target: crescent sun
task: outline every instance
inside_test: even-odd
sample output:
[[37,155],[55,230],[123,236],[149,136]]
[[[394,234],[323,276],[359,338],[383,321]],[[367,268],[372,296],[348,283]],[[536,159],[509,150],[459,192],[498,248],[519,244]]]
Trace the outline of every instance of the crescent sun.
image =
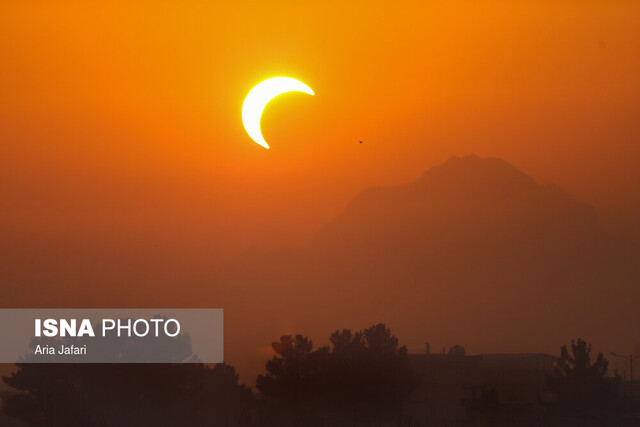
[[242,111],[242,118],[244,126],[249,136],[257,143],[269,150],[269,146],[262,135],[260,125],[260,120],[264,109],[269,102],[275,97],[283,93],[294,91],[303,92],[314,96],[313,90],[303,83],[295,79],[288,77],[274,77],[263,81],[251,89],[244,101]]

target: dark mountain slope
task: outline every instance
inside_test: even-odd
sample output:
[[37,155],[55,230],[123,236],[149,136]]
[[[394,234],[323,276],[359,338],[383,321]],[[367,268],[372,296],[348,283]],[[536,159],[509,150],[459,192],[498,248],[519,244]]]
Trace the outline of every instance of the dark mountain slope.
[[462,344],[477,352],[534,351],[556,352],[557,348],[572,337],[582,336],[609,348],[638,336],[637,322],[629,324],[629,315],[635,315],[638,296],[633,284],[638,282],[637,251],[610,238],[601,229],[593,209],[574,200],[557,187],[540,185],[501,159],[483,159],[471,156],[452,159],[430,170],[414,183],[393,187],[368,189],[359,195],[339,217],[320,230],[309,249],[276,254],[250,253],[219,273],[214,282],[215,301],[224,303],[230,359],[259,359],[255,347],[268,344],[280,334],[296,332],[325,338],[331,330],[343,327],[360,328],[379,321],[387,322],[410,347],[423,348],[425,340],[438,345]]

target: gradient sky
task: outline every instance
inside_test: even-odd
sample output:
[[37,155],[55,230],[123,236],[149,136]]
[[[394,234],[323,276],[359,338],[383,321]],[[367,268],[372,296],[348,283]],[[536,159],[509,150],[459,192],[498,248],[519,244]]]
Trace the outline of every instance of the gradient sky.
[[[306,244],[317,228],[339,213],[358,192],[373,185],[390,185],[411,181],[452,155],[476,154],[503,158],[541,182],[558,184],[579,200],[595,205],[608,227],[623,235],[640,236],[640,167],[640,2],[555,1],[379,2],[356,3],[332,2],[236,2],[223,6],[213,2],[39,2],[5,1],[0,8],[0,231],[5,281],[34,283],[58,275],[68,280],[86,280],[109,271],[114,282],[123,277],[180,281],[184,270],[217,264],[248,247],[277,248]],[[268,105],[262,120],[263,132],[272,149],[267,151],[248,139],[241,124],[241,104],[246,93],[262,79],[280,75],[295,77],[309,85],[317,95],[287,94]],[[78,265],[94,272],[79,276]]]

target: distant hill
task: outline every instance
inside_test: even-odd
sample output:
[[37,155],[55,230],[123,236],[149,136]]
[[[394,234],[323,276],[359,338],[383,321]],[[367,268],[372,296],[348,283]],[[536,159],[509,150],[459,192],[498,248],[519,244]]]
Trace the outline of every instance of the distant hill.
[[366,189],[347,206],[345,211],[318,232],[310,248],[280,253],[249,253],[216,274],[201,297],[224,303],[228,360],[243,369],[243,364],[262,365],[268,356],[258,351],[283,333],[301,333],[324,339],[337,327],[363,328],[375,322],[386,322],[409,347],[422,348],[427,340],[437,347],[461,343],[471,352],[492,352],[527,351],[557,353],[559,346],[572,338],[585,337],[608,350],[627,342],[632,345],[638,335],[639,260],[637,248],[609,237],[601,228],[593,208],[576,201],[556,186],[543,186],[500,158],[455,157],[429,170],[413,184]]

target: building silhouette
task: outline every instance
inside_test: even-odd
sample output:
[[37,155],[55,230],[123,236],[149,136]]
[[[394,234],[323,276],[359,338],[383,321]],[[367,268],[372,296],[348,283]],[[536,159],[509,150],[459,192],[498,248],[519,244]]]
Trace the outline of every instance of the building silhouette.
[[405,413],[412,421],[421,424],[432,423],[442,423],[452,424],[476,421],[542,420],[546,415],[545,403],[552,403],[556,396],[546,387],[546,376],[552,373],[558,357],[540,353],[495,354],[467,355],[457,346],[447,354],[410,354],[409,358],[412,369],[421,377],[421,384],[409,399],[405,407]]

